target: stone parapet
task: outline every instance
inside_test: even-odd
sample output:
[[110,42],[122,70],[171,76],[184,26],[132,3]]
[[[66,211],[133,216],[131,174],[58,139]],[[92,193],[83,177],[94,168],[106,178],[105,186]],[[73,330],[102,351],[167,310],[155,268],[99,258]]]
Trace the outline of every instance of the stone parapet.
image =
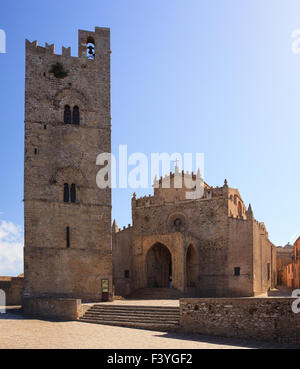
[[64,320],[77,320],[82,314],[82,307],[80,299],[56,298],[51,297],[39,298],[29,298],[23,298],[23,310],[25,315],[31,316],[35,316],[53,319]]
[[180,299],[180,329],[185,332],[216,336],[246,338],[258,340],[300,345],[300,314],[297,314],[292,311],[292,303],[296,300],[292,298],[196,298],[192,299]]

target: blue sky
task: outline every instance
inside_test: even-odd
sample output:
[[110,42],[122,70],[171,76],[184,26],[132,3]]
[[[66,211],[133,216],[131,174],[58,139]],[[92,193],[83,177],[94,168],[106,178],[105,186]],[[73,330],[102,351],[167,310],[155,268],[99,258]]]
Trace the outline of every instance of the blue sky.
[[[46,42],[55,44],[58,53],[63,45],[72,47],[72,56],[77,54],[77,29],[93,30],[95,26],[111,27],[112,69],[112,134],[113,152],[117,153],[119,144],[127,144],[129,153],[143,152],[148,155],[152,152],[199,152],[205,154],[205,180],[212,186],[221,186],[226,177],[230,186],[238,188],[246,204],[251,202],[255,217],[266,224],[271,241],[278,245],[292,241],[300,234],[299,199],[300,177],[299,167],[300,105],[300,55],[292,52],[292,32],[300,27],[300,2],[290,0],[108,0],[14,1],[2,0],[0,7],[0,29],[5,30],[7,38],[7,54],[0,54],[0,105],[1,109],[0,162],[1,173],[0,192],[0,274],[16,274],[22,272],[20,227],[23,227],[23,167],[25,39],[36,40],[42,45]],[[113,191],[113,216],[121,227],[131,222],[130,201],[133,189],[121,189]],[[138,195],[150,194],[152,189],[137,190]]]

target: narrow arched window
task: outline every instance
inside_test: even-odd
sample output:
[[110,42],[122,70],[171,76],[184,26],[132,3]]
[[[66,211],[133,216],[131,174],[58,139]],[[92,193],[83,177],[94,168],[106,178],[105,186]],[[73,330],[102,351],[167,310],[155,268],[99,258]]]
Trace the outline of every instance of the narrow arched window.
[[64,109],[64,123],[67,124],[71,124],[71,109],[69,105],[66,105]]
[[67,203],[69,202],[69,186],[66,182],[64,185],[64,202]]
[[68,227],[70,226],[66,227],[66,247],[69,248],[70,248],[70,227]]
[[77,185],[73,184],[72,183],[70,192],[71,198],[71,202],[74,203],[76,202],[76,186]]
[[75,125],[79,125],[80,123],[80,116],[79,107],[77,106],[76,105],[73,109],[73,122],[71,122]]

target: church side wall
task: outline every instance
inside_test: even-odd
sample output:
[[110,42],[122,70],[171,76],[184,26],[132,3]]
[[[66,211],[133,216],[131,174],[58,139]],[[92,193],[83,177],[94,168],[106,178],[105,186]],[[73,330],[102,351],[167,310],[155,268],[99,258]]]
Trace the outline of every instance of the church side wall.
[[114,293],[117,296],[126,296],[133,292],[133,287],[135,278],[134,273],[132,266],[132,242],[133,244],[131,228],[128,229],[114,233],[112,233],[112,244],[113,266]]
[[[253,234],[252,221],[235,218],[229,218],[229,238],[228,257],[227,268],[228,288],[231,296],[253,296]],[[235,268],[240,268],[240,275],[235,275]]]
[[272,286],[272,250],[272,245],[268,238],[267,234],[264,227],[260,222],[254,221],[253,224],[253,257],[254,279],[254,293],[255,295],[267,292]]

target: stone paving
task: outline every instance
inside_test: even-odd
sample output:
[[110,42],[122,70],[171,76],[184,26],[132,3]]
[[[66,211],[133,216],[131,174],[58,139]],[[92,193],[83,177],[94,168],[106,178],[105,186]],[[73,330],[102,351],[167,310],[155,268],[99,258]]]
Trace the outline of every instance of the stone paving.
[[189,335],[185,334],[161,332],[101,325],[79,322],[58,322],[33,319],[26,319],[20,315],[9,312],[6,314],[0,314],[0,349],[9,348],[22,348],[31,349],[35,348],[44,349],[82,349],[86,348],[109,349],[227,349],[250,348],[291,348],[291,346],[268,343],[261,343],[248,340],[223,338],[209,337],[193,334]]

